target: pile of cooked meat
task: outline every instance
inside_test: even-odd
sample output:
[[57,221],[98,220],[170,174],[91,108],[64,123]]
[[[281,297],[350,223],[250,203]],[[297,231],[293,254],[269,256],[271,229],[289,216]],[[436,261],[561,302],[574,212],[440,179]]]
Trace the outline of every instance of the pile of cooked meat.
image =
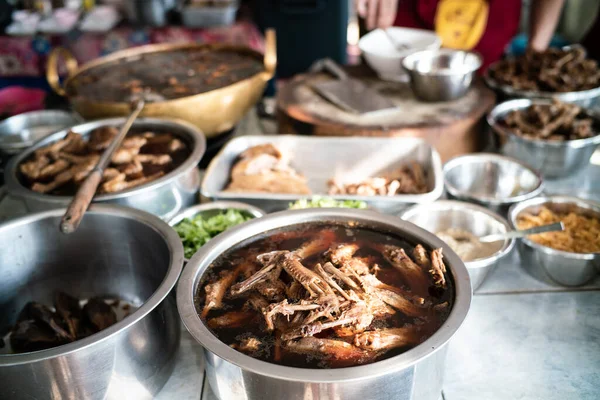
[[389,236],[365,229],[320,224],[318,227],[278,233],[233,251],[211,266],[200,287],[197,302],[200,315],[207,325],[221,340],[239,351],[263,360],[294,367],[315,368],[345,367],[369,363],[401,353],[421,343],[434,333],[448,316],[453,296],[451,282],[447,281],[441,249],[427,250],[421,245],[409,246],[412,257],[405,250],[402,242]]
[[54,297],[54,310],[41,303],[35,302],[28,302],[18,316],[17,322],[9,332],[9,340],[13,353],[19,353],[43,350],[73,342],[91,335],[109,327],[117,322],[117,317],[114,308],[120,302],[114,301],[110,305],[103,299],[96,297],[89,299],[82,308],[80,300],[63,292],[57,292]]
[[531,139],[541,139],[551,141],[561,141],[588,138],[598,134],[598,127],[596,121],[590,116],[580,107],[574,104],[563,103],[559,101],[555,100],[550,104],[534,104],[522,110],[514,110],[508,113],[501,123],[512,132],[520,136]]
[[536,52],[530,51],[519,57],[500,61],[492,65],[489,70],[489,74],[499,85],[507,85],[519,90],[550,92],[566,92],[587,90],[600,86],[600,71],[596,61],[587,58],[583,48],[579,47],[567,50],[551,48],[543,52]]
[[342,184],[332,179],[329,183],[329,195],[335,195],[386,196],[392,196],[400,194],[419,194],[426,193],[428,190],[424,172],[422,167],[418,163],[414,162],[401,168],[387,177],[372,177],[356,183]]
[[[100,127],[90,133],[89,140],[74,132],[70,132],[62,139],[35,151],[31,158],[19,165],[19,170],[28,187],[37,192],[59,195],[73,195],[81,184],[96,165],[101,155],[118,133],[117,127]],[[146,132],[141,134],[128,135],[113,155],[109,168],[105,169],[99,193],[111,193],[118,192],[150,182],[169,172],[182,163],[189,154],[188,146],[172,134]]]
[[293,169],[289,164],[289,160],[285,157],[281,151],[271,144],[265,144],[252,147],[243,152],[232,168],[231,173],[230,182],[225,190],[231,192],[258,192],[275,193],[298,194],[306,195],[312,193],[307,185],[306,178]]

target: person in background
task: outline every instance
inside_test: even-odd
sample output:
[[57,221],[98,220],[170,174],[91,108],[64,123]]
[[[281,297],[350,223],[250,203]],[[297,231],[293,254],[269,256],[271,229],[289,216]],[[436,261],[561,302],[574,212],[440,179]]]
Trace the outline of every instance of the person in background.
[[521,0],[355,0],[355,5],[359,16],[365,19],[367,29],[386,28],[393,26],[433,30],[442,38],[442,47],[464,50],[471,50],[480,53],[483,58],[483,71],[490,64],[501,58],[507,45],[518,32],[521,9]]

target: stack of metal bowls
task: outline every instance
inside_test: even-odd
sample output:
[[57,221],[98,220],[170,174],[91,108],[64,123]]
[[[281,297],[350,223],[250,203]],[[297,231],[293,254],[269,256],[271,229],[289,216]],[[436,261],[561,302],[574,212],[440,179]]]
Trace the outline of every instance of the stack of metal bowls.
[[505,156],[488,153],[481,153],[456,157],[444,165],[444,173],[445,187],[450,198],[472,202],[482,205],[505,216],[510,205],[539,196],[542,192],[544,185],[540,174],[523,162]]
[[[429,204],[418,205],[410,208],[401,214],[401,218],[417,225],[434,234],[450,229],[459,229],[473,234],[478,237],[490,234],[503,233],[510,231],[510,226],[506,220],[499,215],[483,207],[464,202],[447,200],[442,200]],[[497,251],[485,258],[465,262],[470,277],[473,290],[477,289],[483,282],[488,274],[499,264],[500,260],[509,254],[514,246],[514,239],[506,240],[496,243]]]
[[[600,268],[600,253],[575,253],[557,250],[534,242],[528,238],[524,238],[519,241],[518,248],[523,261],[523,265],[531,275],[552,285],[558,284],[565,286],[581,286],[596,277]],[[526,201],[511,207],[509,214],[509,221],[512,227],[516,229],[519,216],[526,213],[537,214],[542,207],[546,207],[555,212],[572,212],[600,219],[600,204],[584,201],[575,197],[556,196],[554,197],[540,197]]]
[[509,112],[523,110],[533,105],[549,105],[553,101],[548,99],[519,99],[504,102],[496,106],[488,116],[487,121],[492,130],[496,134],[499,147],[502,153],[527,163],[541,172],[545,178],[558,178],[574,174],[587,166],[592,155],[600,143],[600,134],[589,138],[565,141],[561,142],[526,138],[516,134],[504,126],[501,122]]
[[164,222],[148,213],[116,206],[94,205],[86,214],[75,235],[61,235],[58,231],[59,221],[66,210],[60,209],[21,218],[0,226],[0,275],[0,328],[3,332],[17,321],[18,313],[29,300],[51,305],[55,291],[63,291],[79,298],[87,299],[94,296],[115,297],[137,308],[127,317],[106,329],[78,341],[46,350],[20,354],[0,354],[0,399],[150,399],[162,388],[172,372],[181,331],[173,290],[183,266],[183,248],[175,232]]
[[371,211],[343,209],[307,209],[280,212],[256,219],[229,230],[210,241],[197,252],[187,265],[177,287],[177,299],[180,316],[190,333],[204,348],[206,373],[213,392],[221,399],[261,400],[267,398],[285,398],[291,400],[302,400],[308,398],[336,398],[348,400],[381,399],[412,400],[438,400],[441,394],[446,345],[466,318],[472,296],[469,276],[464,264],[455,253],[446,247],[445,258],[449,276],[454,285],[455,295],[449,317],[436,333],[421,344],[402,354],[367,365],[333,369],[319,369],[297,368],[278,365],[256,359],[235,350],[219,340],[202,322],[195,304],[195,297],[203,277],[213,262],[229,249],[249,239],[274,233],[281,229],[313,223],[329,223],[362,227],[401,237],[410,244],[421,243],[429,249],[445,246],[443,242],[432,234],[410,223]]
[[[116,193],[95,195],[93,202],[98,203],[115,203],[149,212],[166,220],[170,219],[184,208],[197,203],[199,197],[200,175],[197,166],[203,156],[206,145],[205,136],[196,128],[187,122],[147,118],[139,118],[132,125],[131,132],[143,132],[148,131],[169,133],[177,137],[189,146],[191,153],[185,161],[171,172],[149,183]],[[67,207],[71,200],[72,196],[58,196],[39,193],[31,190],[23,184],[24,180],[19,171],[19,165],[31,157],[36,150],[63,138],[67,134],[68,130],[63,130],[47,137],[25,151],[12,158],[5,170],[5,180],[7,188],[9,194],[24,201],[29,211],[41,211],[58,208]],[[125,118],[114,118],[95,121],[73,126],[69,130],[87,136],[95,129],[106,126],[120,126],[125,122]]]

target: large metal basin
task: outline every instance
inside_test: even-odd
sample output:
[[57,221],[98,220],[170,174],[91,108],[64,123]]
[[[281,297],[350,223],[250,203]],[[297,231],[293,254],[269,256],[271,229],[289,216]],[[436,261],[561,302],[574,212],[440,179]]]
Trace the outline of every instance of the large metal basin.
[[[102,194],[94,197],[93,202],[98,203],[115,203],[149,212],[167,220],[171,218],[183,209],[197,203],[201,178],[197,166],[205,152],[206,142],[204,135],[193,126],[182,121],[174,121],[158,119],[141,118],[136,120],[131,128],[132,132],[152,130],[152,131],[170,133],[178,137],[190,146],[191,153],[187,160],[174,170],[160,178],[146,184],[113,194]],[[5,170],[5,180],[9,194],[23,200],[30,211],[34,212],[67,207],[73,198],[69,196],[57,196],[38,193],[27,188],[22,183],[18,166],[32,155],[35,150],[61,139],[67,134],[68,130],[64,130],[51,135],[40,141],[27,150],[12,158]],[[94,129],[104,126],[120,126],[125,122],[125,118],[113,118],[86,123],[69,128],[74,132],[87,136]]]
[[[446,346],[466,317],[472,297],[469,275],[464,264],[455,253],[434,235],[412,224],[397,218],[371,211],[338,209],[310,209],[279,212],[247,222],[220,235],[203,246],[188,263],[177,288],[178,309],[182,320],[193,337],[204,347],[206,373],[213,392],[222,400],[263,400],[303,400],[308,398],[324,400],[388,400],[438,400],[441,396]],[[194,296],[203,275],[212,262],[231,247],[247,239],[263,233],[298,224],[324,221],[340,224],[352,223],[400,236],[410,243],[420,243],[429,248],[443,247],[447,266],[455,288],[455,298],[450,316],[436,333],[420,345],[400,355],[368,365],[335,369],[305,369],[282,366],[258,360],[238,352],[222,342],[203,324],[194,305]]]
[[55,290],[62,290],[80,298],[87,298],[96,295],[113,295],[140,307],[123,320],[105,330],[79,341],[51,349],[29,353],[0,355],[0,398],[13,400],[48,399],[149,399],[162,388],[172,371],[181,331],[174,294],[170,294],[180,274],[183,263],[183,249],[177,234],[164,222],[148,213],[116,206],[93,205],[86,214],[76,234],[62,236],[57,228],[65,210],[55,210],[28,216],[0,226],[0,275],[0,327],[3,331],[15,322],[18,313],[27,302],[34,300],[51,306]]

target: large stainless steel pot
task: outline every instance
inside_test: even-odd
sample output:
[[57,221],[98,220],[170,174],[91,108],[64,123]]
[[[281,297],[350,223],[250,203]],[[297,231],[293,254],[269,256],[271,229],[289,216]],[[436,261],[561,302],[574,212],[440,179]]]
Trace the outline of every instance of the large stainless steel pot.
[[[274,31],[267,30],[264,56],[246,47],[220,44],[207,44],[187,43],[146,45],[116,52],[78,67],[76,59],[64,48],[57,48],[49,55],[46,76],[49,84],[59,95],[68,96],[74,110],[87,119],[94,119],[128,115],[130,111],[130,104],[124,100],[120,102],[102,102],[79,96],[71,96],[71,86],[80,73],[107,64],[115,64],[114,68],[120,68],[119,63],[143,54],[160,52],[189,51],[200,49],[230,50],[264,60],[265,70],[248,78],[225,87],[194,95],[170,100],[153,102],[144,106],[141,116],[175,118],[191,122],[210,137],[229,130],[235,126],[247,112],[259,100],[268,81],[273,77],[277,61],[275,35]],[[68,77],[62,86],[59,82],[58,67],[58,59],[61,55],[64,58],[68,72]]]
[[[204,347],[206,373],[214,393],[222,400],[257,400],[267,399],[304,400],[308,398],[324,400],[388,400],[438,400],[441,395],[444,368],[446,345],[465,319],[472,297],[469,275],[464,264],[455,253],[434,235],[406,221],[371,211],[340,209],[310,209],[279,212],[247,222],[220,235],[203,246],[188,263],[177,288],[177,300],[180,316],[192,336]],[[277,229],[303,223],[327,221],[339,224],[352,223],[400,236],[410,243],[420,243],[429,248],[443,247],[447,266],[456,290],[453,307],[449,317],[436,333],[420,345],[400,355],[368,365],[336,369],[305,369],[282,366],[258,360],[236,351],[219,340],[202,322],[194,305],[194,298],[203,275],[211,263],[231,247],[249,238]]]
[[[183,209],[197,203],[200,184],[200,174],[197,166],[205,152],[206,140],[202,133],[193,126],[182,121],[174,121],[145,118],[140,118],[133,123],[132,132],[150,130],[156,132],[167,132],[175,135],[188,144],[191,149],[191,154],[185,162],[174,170],[162,177],[146,184],[113,194],[101,194],[94,197],[94,203],[115,203],[143,210],[159,216],[167,221]],[[43,211],[51,209],[67,207],[73,197],[66,196],[57,196],[39,193],[29,189],[21,183],[18,166],[33,154],[35,150],[63,138],[69,130],[64,130],[51,135],[40,141],[27,150],[12,158],[5,170],[5,181],[9,194],[23,200],[30,211]],[[87,136],[94,129],[104,126],[118,126],[124,124],[125,118],[113,118],[86,123],[69,128],[74,132]]]
[[24,217],[0,226],[0,275],[0,327],[2,331],[15,322],[17,315],[26,302],[34,300],[51,305],[55,290],[62,290],[81,298],[97,295],[114,295],[140,307],[126,318],[105,330],[79,341],[51,349],[31,353],[0,355],[0,399],[45,399],[77,400],[100,399],[149,399],[162,388],[172,371],[181,331],[174,294],[170,294],[180,274],[183,263],[183,248],[177,234],[164,222],[148,213],[116,206],[92,205],[75,235],[60,235],[58,225],[65,210],[55,210]]

